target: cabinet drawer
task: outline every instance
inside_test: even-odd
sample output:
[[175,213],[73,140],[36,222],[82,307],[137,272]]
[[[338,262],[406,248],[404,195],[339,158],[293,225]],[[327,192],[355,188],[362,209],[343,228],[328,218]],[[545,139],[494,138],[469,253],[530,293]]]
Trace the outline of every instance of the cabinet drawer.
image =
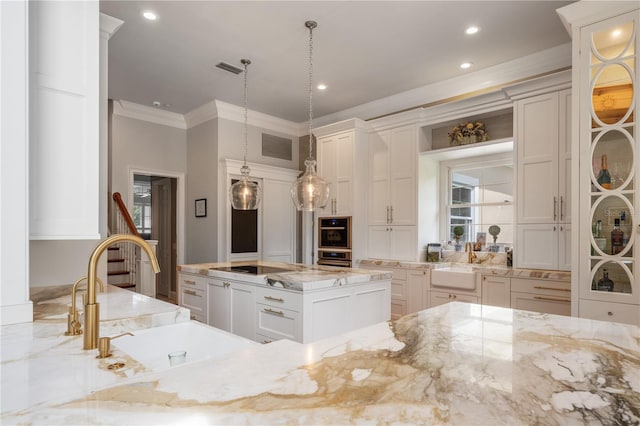
[[278,308],[260,303],[256,303],[256,335],[270,336],[276,338],[283,338],[296,341],[301,341],[301,318],[299,312],[289,310],[282,308]]
[[199,313],[192,310],[190,312],[190,319],[193,320],[201,322],[206,324],[207,323],[205,314],[202,312]]
[[569,316],[571,315],[571,306],[570,299],[565,295],[560,295],[556,294],[552,295],[547,295],[532,293],[521,293],[512,291],[511,296],[511,308],[521,310]]
[[406,269],[396,268],[392,268],[390,269],[393,273],[392,280],[397,280],[406,281],[407,279],[407,271]]
[[256,338],[255,341],[259,343],[265,344],[273,342],[280,339],[279,337],[263,334],[256,334]]
[[300,312],[302,307],[302,298],[301,294],[283,290],[276,289],[269,287],[264,287],[258,286],[255,291],[256,303],[263,304],[279,309],[286,309]]
[[432,307],[455,301],[461,302],[474,303],[478,303],[479,301],[477,296],[455,293],[449,292],[431,291],[430,298],[430,307]]
[[391,300],[391,320],[396,320],[405,315],[406,315],[406,301],[404,300],[400,300],[393,298]]
[[608,302],[586,300],[580,300],[579,307],[580,317],[598,320],[631,324],[638,326],[640,326],[640,306],[627,304]]
[[182,290],[182,288],[189,288],[199,290],[204,292],[206,288],[207,278],[193,275],[189,275],[181,273],[179,276],[179,286]]
[[568,299],[570,300],[571,294],[571,283],[562,281],[541,280],[518,278],[511,278],[511,292],[532,293],[539,295],[545,295]]
[[392,280],[391,283],[391,298],[393,299],[402,300],[406,300],[406,290],[407,282],[405,281],[400,281]]

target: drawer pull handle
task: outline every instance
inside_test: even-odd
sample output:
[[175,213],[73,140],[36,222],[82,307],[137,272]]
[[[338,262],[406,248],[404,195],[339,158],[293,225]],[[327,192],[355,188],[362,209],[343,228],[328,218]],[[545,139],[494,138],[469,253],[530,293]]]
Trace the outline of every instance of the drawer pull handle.
[[273,301],[284,302],[284,300],[283,298],[279,298],[270,296],[264,296],[264,300],[265,299]]
[[272,342],[272,340],[263,340],[262,342],[263,344],[267,344]]
[[264,311],[266,313],[268,313],[280,316],[284,316],[284,312],[282,311],[272,310],[274,309],[269,308],[265,308]]
[[559,299],[555,298],[538,296],[534,296],[534,299],[541,300],[553,301],[564,302],[570,302],[570,300],[568,299]]
[[562,291],[569,292],[572,290],[568,289],[556,288],[551,287],[539,286],[534,286],[535,289],[547,290]]
[[230,283],[225,281],[224,283],[223,281],[223,285],[225,288],[230,286]]
[[197,296],[197,293],[195,291],[186,289],[182,291],[184,292],[184,294],[192,295],[193,296]]
[[606,314],[608,314],[608,316],[613,316],[613,312],[610,311]]
[[196,284],[196,282],[192,280],[189,280],[185,279],[183,280],[185,284],[194,285]]
[[190,317],[191,320],[195,320],[196,319],[196,315],[195,314],[191,314]]

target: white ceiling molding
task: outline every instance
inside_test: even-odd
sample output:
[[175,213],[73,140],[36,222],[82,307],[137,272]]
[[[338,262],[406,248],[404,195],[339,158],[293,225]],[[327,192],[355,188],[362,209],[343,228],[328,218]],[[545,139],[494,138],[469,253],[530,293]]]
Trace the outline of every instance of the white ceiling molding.
[[612,16],[616,14],[622,14],[639,9],[638,1],[586,1],[582,0],[563,7],[556,10],[562,22],[570,36],[573,36],[572,31],[572,25],[579,27],[602,20],[602,16]]
[[[238,106],[217,100],[214,100],[191,111],[185,115],[186,122],[188,129],[192,127],[215,118],[219,118],[237,122],[244,123],[244,107]],[[306,123],[297,123],[248,109],[247,123],[252,126],[262,128],[268,130],[298,137],[307,134],[307,130]]]
[[185,119],[183,115],[164,110],[121,100],[114,100],[113,105],[113,114],[116,115],[135,119],[173,127],[183,129],[187,129]]
[[124,21],[105,14],[100,12],[100,25],[99,25],[101,37],[109,40],[118,30],[124,23]]
[[[321,137],[344,131],[348,130],[357,129],[368,130],[369,124],[362,120],[354,118],[342,121],[313,129],[313,132],[316,137]],[[305,134],[309,132],[306,130]]]
[[320,126],[355,117],[366,120],[413,108],[418,108],[423,105],[489,88],[496,87],[515,81],[569,67],[571,66],[571,42],[491,67],[457,77],[400,93],[328,115],[316,118],[315,122]]

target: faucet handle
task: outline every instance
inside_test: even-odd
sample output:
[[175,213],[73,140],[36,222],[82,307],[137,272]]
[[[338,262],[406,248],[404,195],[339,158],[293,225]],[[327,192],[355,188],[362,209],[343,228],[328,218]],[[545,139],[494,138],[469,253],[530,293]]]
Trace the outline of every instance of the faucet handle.
[[70,306],[67,321],[67,330],[64,334],[67,336],[73,336],[82,334],[81,323],[78,317],[78,311],[71,307]]
[[98,359],[109,357],[111,356],[110,349],[110,340],[118,338],[126,335],[133,336],[135,335],[129,332],[127,332],[116,336],[110,337],[103,337],[99,338],[98,343],[98,349],[99,353],[96,358],[100,358]]

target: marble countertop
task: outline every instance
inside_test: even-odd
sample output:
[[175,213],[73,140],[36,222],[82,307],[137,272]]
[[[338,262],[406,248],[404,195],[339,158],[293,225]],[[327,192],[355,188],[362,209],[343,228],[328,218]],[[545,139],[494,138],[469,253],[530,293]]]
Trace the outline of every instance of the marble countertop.
[[[259,285],[264,285],[298,291],[310,291],[382,280],[388,280],[392,279],[392,273],[383,271],[315,265],[293,264],[263,261],[245,262],[204,263],[200,264],[178,265],[178,271],[227,279],[233,279]],[[242,265],[258,265],[286,269],[286,272],[280,272],[255,275],[245,273],[220,270],[215,268],[224,268]]]
[[[484,274],[489,274],[517,278],[527,278],[544,279],[571,282],[571,272],[566,271],[528,269],[514,268],[501,265],[489,264],[463,263],[469,266],[474,270]],[[358,265],[363,268],[372,267],[402,268],[417,269],[433,269],[438,267],[452,264],[452,262],[416,262],[389,260],[364,259],[359,261]]]
[[[202,361],[178,366],[163,372],[134,374],[130,377],[121,377],[117,383],[92,387],[86,383],[83,395],[59,392],[56,399],[17,410],[7,410],[4,405],[5,394],[19,377],[3,381],[2,424],[306,424],[488,424],[497,425],[562,424],[638,424],[640,420],[640,328],[634,326],[454,302],[406,316],[394,322],[382,323],[310,344],[301,344],[284,340],[254,347],[223,359]],[[98,373],[96,365],[75,371],[79,382]],[[54,387],[58,379],[53,374],[39,379],[40,387]],[[3,372],[8,366],[4,358],[5,345],[3,341]],[[38,371],[24,372],[36,376]]]

